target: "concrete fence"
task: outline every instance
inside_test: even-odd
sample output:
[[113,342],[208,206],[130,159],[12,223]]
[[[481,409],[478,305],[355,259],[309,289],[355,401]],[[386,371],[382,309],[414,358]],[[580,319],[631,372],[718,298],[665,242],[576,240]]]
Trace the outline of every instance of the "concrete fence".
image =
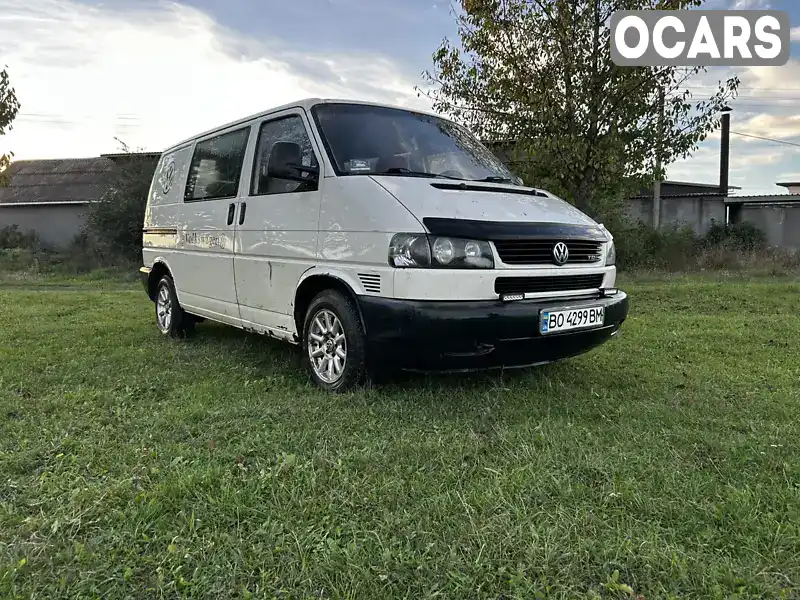
[[[726,208],[723,196],[695,195],[684,195],[661,197],[660,208],[659,230],[675,226],[681,227],[688,226],[698,235],[705,235],[714,221],[725,224],[726,220]],[[653,225],[653,197],[636,197],[630,199],[628,205],[628,217],[646,224]]]
[[86,222],[86,213],[89,203],[81,202],[67,203],[23,204],[0,204],[0,229],[9,226],[16,225],[21,233],[32,231],[36,232],[41,242],[47,246],[54,247],[62,247],[68,245],[78,233],[82,231]]
[[796,200],[792,202],[762,204],[744,204],[741,208],[739,214],[739,221],[751,223],[766,234],[768,244],[772,246],[796,249],[800,249],[800,196],[795,196]]
[[[765,196],[723,196],[703,193],[665,196],[661,198],[659,230],[675,226],[689,226],[698,236],[706,235],[714,221],[721,224],[747,222],[764,232],[770,246],[796,249],[800,249],[800,195],[780,194]],[[628,217],[649,225],[653,225],[653,197],[638,196],[628,200]]]

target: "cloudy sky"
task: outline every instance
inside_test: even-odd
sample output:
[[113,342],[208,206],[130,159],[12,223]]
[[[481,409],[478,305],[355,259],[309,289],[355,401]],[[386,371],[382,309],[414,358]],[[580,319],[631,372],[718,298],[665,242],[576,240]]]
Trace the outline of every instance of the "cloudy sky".
[[[444,37],[456,37],[449,0],[104,0],[0,0],[0,61],[6,64],[23,106],[11,133],[0,139],[0,151],[13,150],[18,159],[89,156],[118,150],[117,137],[132,147],[155,151],[204,129],[304,96],[367,98],[412,107],[429,108],[426,98],[418,98],[413,85],[422,83],[421,72],[431,67],[431,54]],[[732,118],[732,131],[800,144],[800,3],[795,0],[708,0],[707,8],[775,8],[789,11],[793,29],[792,62],[784,67],[737,69],[742,85]],[[731,184],[743,187],[742,193],[778,193],[775,181],[800,181],[800,147],[732,135]],[[718,178],[719,138],[709,139],[692,158],[670,167],[670,178],[713,183]],[[727,75],[717,69],[695,84],[701,86]]]

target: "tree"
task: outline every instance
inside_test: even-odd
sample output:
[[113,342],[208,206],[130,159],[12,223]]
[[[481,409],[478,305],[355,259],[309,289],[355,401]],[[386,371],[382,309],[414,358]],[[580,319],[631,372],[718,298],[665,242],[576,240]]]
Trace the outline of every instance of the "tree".
[[511,143],[511,154],[518,162],[518,174],[530,184],[547,188],[594,216],[608,218],[617,215],[625,192],[664,177],[665,167],[679,158],[688,156],[720,124],[720,110],[736,92],[739,82],[736,77],[718,83],[712,96],[696,100],[686,84],[704,68],[652,67],[619,67],[611,60],[609,21],[613,11],[629,9],[682,9],[700,5],[703,0],[461,0],[456,15],[461,47],[445,39],[433,56],[434,70],[424,72],[434,108],[467,126],[483,140]]
[[157,161],[151,157],[134,152],[120,140],[122,155],[116,159],[107,190],[100,201],[91,205],[87,217],[87,232],[92,246],[98,251],[103,262],[114,264],[122,262],[141,262],[142,242],[142,233],[147,197]]
[[[3,69],[0,73],[0,136],[4,135],[6,131],[11,129],[11,124],[17,115],[20,106],[13,87],[11,87],[7,69]],[[0,186],[9,184],[6,170],[9,165],[13,157],[13,153],[7,154],[0,154]]]

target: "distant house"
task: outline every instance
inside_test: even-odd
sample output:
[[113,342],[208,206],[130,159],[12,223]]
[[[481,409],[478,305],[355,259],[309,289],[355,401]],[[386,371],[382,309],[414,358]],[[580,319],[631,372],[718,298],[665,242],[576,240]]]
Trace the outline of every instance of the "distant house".
[[70,159],[30,160],[15,161],[9,168],[10,186],[0,189],[0,228],[16,224],[20,231],[35,231],[44,244],[55,247],[67,245],[84,227],[86,220],[86,209],[92,203],[101,200],[107,190],[117,164],[122,160],[131,159],[151,161],[154,169],[161,153],[137,153],[133,154],[106,154],[99,157]]
[[800,182],[791,182],[789,183],[777,183],[778,186],[784,187],[788,190],[789,194],[795,195],[800,194]]
[[779,183],[776,185],[789,189],[789,194],[783,193],[768,195],[730,196],[725,200],[730,216],[730,222],[735,223],[749,222],[765,233],[768,245],[796,249],[800,249],[800,183]]
[[[675,226],[689,226],[699,235],[705,234],[714,222],[724,224],[729,220],[725,202],[729,192],[740,188],[736,186],[729,186],[726,194],[721,194],[719,184],[688,182],[668,180],[661,182],[658,223],[660,228]],[[646,189],[642,189],[635,195],[629,198],[628,213],[630,218],[652,225],[655,221],[653,213],[655,208],[654,191],[651,187]]]

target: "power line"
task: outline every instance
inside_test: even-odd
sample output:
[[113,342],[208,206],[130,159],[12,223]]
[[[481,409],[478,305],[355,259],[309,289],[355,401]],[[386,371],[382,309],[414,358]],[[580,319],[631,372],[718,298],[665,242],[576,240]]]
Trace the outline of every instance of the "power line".
[[[800,96],[772,96],[750,95],[740,95],[729,99],[729,102],[739,104],[744,104],[751,100],[753,100],[759,103],[792,103],[800,101]],[[675,90],[669,93],[669,97],[679,97],[681,94],[680,90]],[[697,100],[693,96],[690,100],[692,101]]]
[[760,136],[733,131],[730,132],[730,133],[744,137],[756,139],[790,146],[799,147],[800,149],[800,143],[791,142]]
[[[63,113],[47,112],[31,112],[25,111],[23,114],[27,116],[33,116],[48,117],[61,114]],[[136,119],[140,118],[140,114],[128,113],[114,113],[114,116],[119,118]],[[96,118],[96,113],[72,113],[77,116],[88,118]]]
[[[792,88],[775,88],[757,87],[753,87],[739,86],[736,90],[755,90],[767,92],[780,91],[800,91],[800,88],[796,87]],[[717,85],[709,84],[707,85],[681,85],[680,87],[691,89],[717,89],[722,86]]]
[[[792,106],[791,104],[781,104],[759,103],[740,103],[738,102],[734,104],[731,104],[731,107],[735,109],[744,109],[745,112],[748,112],[748,109],[753,109],[757,108],[769,110],[770,109],[781,109],[788,108]],[[742,111],[736,111],[740,114],[742,114]],[[766,112],[763,110],[759,111],[754,112]]]

